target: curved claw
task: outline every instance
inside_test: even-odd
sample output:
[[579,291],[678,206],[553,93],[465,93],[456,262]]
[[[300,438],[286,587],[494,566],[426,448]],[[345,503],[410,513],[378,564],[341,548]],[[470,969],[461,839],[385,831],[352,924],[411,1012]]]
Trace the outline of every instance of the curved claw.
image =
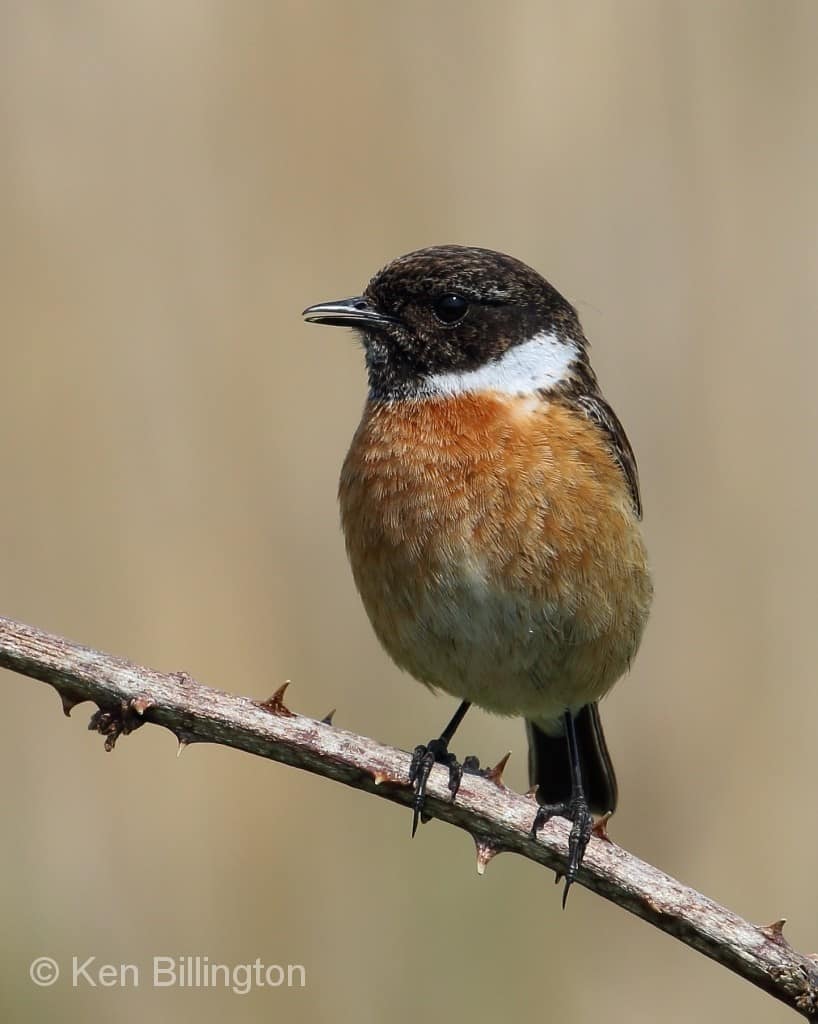
[[569,890],[575,880],[591,836],[593,827],[593,819],[584,795],[580,793],[574,796],[568,801],[561,804],[541,805],[537,810],[530,833],[532,838],[536,838],[537,832],[554,816],[562,817],[572,823],[568,841],[568,856],[566,870],[564,874],[565,886],[563,891],[562,906],[565,907]]
[[569,854],[562,903],[563,909],[566,904],[569,888],[573,884],[582,861],[591,836],[593,825],[593,819],[584,798],[572,800],[569,805],[569,818],[572,822],[572,827],[569,836],[568,848]]
[[441,764],[448,768],[449,774],[448,786],[452,801],[456,797],[463,774],[463,767],[449,750],[445,740],[440,738],[432,740],[427,745],[419,745],[414,749],[409,771],[409,781],[414,787],[415,793],[413,804],[412,837],[416,834],[418,823],[422,818],[426,795],[426,789],[429,777],[435,764]]
[[435,762],[435,753],[429,746],[418,745],[414,750],[409,773],[409,782],[415,787],[415,794],[413,802],[412,837],[415,836],[425,800],[428,779]]

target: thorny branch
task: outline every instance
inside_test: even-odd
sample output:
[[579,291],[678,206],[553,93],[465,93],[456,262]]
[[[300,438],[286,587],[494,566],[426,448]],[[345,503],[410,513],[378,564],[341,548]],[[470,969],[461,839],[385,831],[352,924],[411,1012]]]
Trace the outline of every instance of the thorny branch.
[[[79,645],[0,616],[0,666],[53,685],[59,692],[66,715],[76,704],[89,700],[99,705],[88,727],[105,735],[105,750],[112,750],[118,738],[150,722],[166,727],[176,735],[180,744],[215,742],[297,767],[409,807],[413,796],[407,781],[409,754],[287,710],[281,690],[264,703],[205,687],[184,673],[164,674]],[[708,956],[811,1019],[818,1020],[818,957],[796,953],[782,934],[783,920],[764,927],[754,925],[625,851],[606,836],[603,826],[591,841],[577,880],[583,885]],[[465,775],[455,804],[448,799],[446,771],[433,769],[428,788],[427,814],[470,832],[476,844],[479,871],[499,852],[512,851],[559,872],[565,860],[568,825],[561,819],[553,819],[535,840],[530,834],[534,810],[531,801],[503,786],[500,765],[491,778]]]

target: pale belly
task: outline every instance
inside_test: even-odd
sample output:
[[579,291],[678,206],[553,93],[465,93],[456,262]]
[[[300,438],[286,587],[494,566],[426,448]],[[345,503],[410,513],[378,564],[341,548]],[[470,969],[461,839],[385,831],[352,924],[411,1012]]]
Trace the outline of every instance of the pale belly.
[[395,662],[423,683],[502,715],[518,715],[540,722],[553,721],[566,709],[577,709],[602,697],[627,669],[638,648],[644,621],[640,607],[620,607],[615,618],[608,607],[592,622],[559,602],[532,601],[527,594],[503,592],[466,571],[399,595],[401,582],[394,578],[388,586],[366,586],[361,589],[365,606],[377,635]]
[[[640,531],[618,471],[592,435],[575,438],[565,461],[550,440],[565,426],[551,412],[537,418],[538,431],[514,432],[518,422],[500,406],[495,416],[470,425],[474,448],[463,447],[465,409],[456,421],[460,430],[449,449],[441,446],[441,427],[415,415],[409,425],[386,413],[360,428],[342,472],[340,494],[343,526],[354,577],[375,632],[395,662],[425,684],[503,715],[519,715],[544,723],[603,696],[628,667],[637,650],[649,609],[651,586]],[[588,459],[577,459],[585,444]]]

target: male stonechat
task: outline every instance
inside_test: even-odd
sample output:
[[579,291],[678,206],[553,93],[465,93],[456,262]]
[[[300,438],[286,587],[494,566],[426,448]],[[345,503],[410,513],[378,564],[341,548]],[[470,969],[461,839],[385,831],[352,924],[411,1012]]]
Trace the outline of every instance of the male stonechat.
[[423,683],[462,700],[441,736],[414,750],[409,780],[415,787],[413,834],[422,811],[428,777],[435,762],[447,765],[454,800],[463,770],[448,747],[471,703],[500,715],[524,717],[529,738],[529,771],[539,804],[532,832],[557,814],[571,821],[565,895],[577,874],[592,830],[592,814],[615,811],[618,787],[600,722],[598,703],[629,667],[637,651],[651,604],[652,587],[640,525],[642,510],[635,457],[622,426],[601,394],[575,308],[535,271],[510,255],[446,244],[401,256],[377,273],[361,296],[312,306],[303,313],[307,321],[355,328],[363,343],[370,388],[363,415],[343,465],[339,491],[343,530],[354,579],[375,633],[395,663]]

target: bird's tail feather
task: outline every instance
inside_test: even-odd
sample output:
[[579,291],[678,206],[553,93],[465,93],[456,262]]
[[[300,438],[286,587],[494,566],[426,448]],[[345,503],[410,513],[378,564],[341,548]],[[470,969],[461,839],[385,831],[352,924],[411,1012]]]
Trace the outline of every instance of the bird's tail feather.
[[[618,791],[616,777],[604,737],[597,704],[593,703],[585,706],[576,714],[575,721],[584,789],[590,809],[599,815],[616,810]],[[567,801],[571,795],[571,777],[567,737],[564,732],[552,736],[532,722],[526,721],[529,744],[529,784],[538,786],[537,799],[541,804],[558,804]]]

